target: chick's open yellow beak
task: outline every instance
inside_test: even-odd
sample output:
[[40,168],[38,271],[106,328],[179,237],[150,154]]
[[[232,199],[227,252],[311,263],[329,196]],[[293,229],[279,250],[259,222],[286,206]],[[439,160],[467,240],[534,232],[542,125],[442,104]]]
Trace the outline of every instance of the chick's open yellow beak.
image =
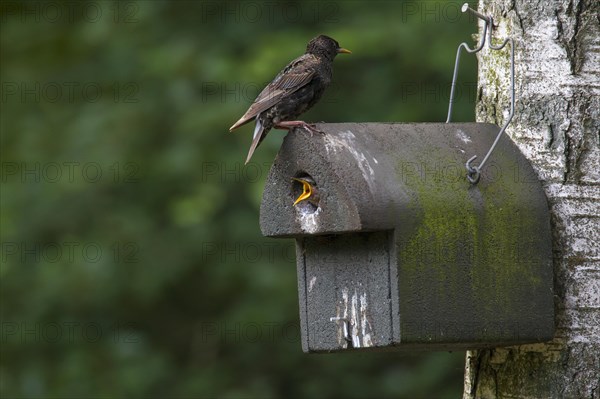
[[303,188],[303,192],[302,193],[295,201],[293,205],[294,206],[295,206],[300,202],[309,198],[312,194],[312,186],[306,181],[302,179],[296,178],[291,178],[301,183],[302,183]]

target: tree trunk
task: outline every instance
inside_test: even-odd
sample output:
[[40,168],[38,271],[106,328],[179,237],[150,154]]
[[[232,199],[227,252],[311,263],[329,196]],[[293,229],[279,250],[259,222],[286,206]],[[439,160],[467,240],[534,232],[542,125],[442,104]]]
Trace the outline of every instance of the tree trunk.
[[[596,0],[543,2],[527,0],[505,0],[494,2],[480,1],[479,11],[486,15],[492,15],[497,26],[494,31],[495,44],[508,35],[515,40],[516,111],[513,121],[506,132],[531,162],[544,185],[552,216],[555,287],[556,333],[554,339],[547,343],[467,352],[464,398],[600,398],[600,115],[600,3]],[[509,111],[509,50],[491,51],[486,47],[479,55],[477,120],[502,125]]]

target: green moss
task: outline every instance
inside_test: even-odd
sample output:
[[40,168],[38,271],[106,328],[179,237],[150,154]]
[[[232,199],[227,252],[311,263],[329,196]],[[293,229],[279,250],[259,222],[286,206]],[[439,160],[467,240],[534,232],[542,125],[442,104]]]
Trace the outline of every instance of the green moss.
[[[469,307],[483,307],[485,320],[512,320],[523,302],[517,299],[527,295],[528,285],[522,282],[536,281],[525,261],[536,257],[523,234],[531,231],[532,222],[531,215],[523,214],[520,210],[527,199],[526,193],[516,188],[511,174],[499,177],[492,182],[483,180],[476,186],[471,186],[465,178],[445,175],[432,165],[456,165],[456,159],[445,159],[434,151],[427,160],[423,160],[423,168],[430,172],[404,181],[413,193],[413,208],[421,216],[419,225],[413,235],[401,242],[400,255],[404,290],[417,290],[424,285],[411,282],[428,279],[429,294],[413,292],[417,297],[421,297],[428,309],[442,307],[458,314],[467,313]],[[499,165],[502,171],[510,171],[510,165]]]

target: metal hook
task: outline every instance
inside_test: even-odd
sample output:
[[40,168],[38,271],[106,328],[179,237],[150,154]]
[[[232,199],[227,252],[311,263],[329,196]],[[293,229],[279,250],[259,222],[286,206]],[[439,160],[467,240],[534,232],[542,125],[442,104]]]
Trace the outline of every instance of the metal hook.
[[476,166],[471,166],[471,164],[477,157],[478,156],[474,155],[466,162],[465,166],[467,170],[467,179],[468,179],[470,183],[475,184],[479,181],[480,177],[480,168]]
[[481,41],[478,47],[474,49],[469,48],[467,44],[463,42],[459,46],[457,52],[450,96],[448,113],[446,123],[450,123],[454,101],[455,89],[461,49],[463,48],[470,53],[477,53],[483,48],[485,43],[487,34],[488,47],[493,50],[502,50],[509,42],[511,46],[510,62],[511,66],[511,103],[509,116],[498,133],[492,145],[485,156],[482,162],[477,166],[470,165],[478,156],[473,156],[466,162],[467,178],[471,184],[475,184],[479,181],[481,172],[484,166],[497,144],[500,138],[508,126],[514,116],[515,100],[514,65],[514,43],[512,38],[507,38],[499,45],[493,45],[492,41],[493,19],[491,16],[486,16],[470,8],[467,2],[460,8],[463,13],[467,11],[476,16],[484,21],[484,29]]
[[486,33],[488,29],[488,19],[479,13],[469,8],[467,3],[465,3],[462,8],[462,12],[465,12],[465,6],[470,10],[481,16],[484,21],[484,31],[479,44],[476,48],[470,48],[466,42],[461,43],[458,48],[456,56],[454,70],[449,103],[449,105],[446,123],[450,123],[454,102],[455,90],[461,51],[463,48],[469,53],[476,53],[480,51],[484,47],[486,39]]

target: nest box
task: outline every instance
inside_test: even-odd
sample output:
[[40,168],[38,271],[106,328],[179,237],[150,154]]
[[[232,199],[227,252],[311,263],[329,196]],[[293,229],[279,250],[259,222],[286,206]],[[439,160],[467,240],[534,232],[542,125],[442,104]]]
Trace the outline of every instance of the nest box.
[[[472,153],[484,153],[491,145],[499,128],[495,125],[480,123],[429,123],[423,124],[344,123],[317,125],[324,135],[312,135],[298,128],[287,135],[268,176],[261,206],[260,225],[264,236],[296,239],[302,347],[305,352],[339,351],[353,349],[390,349],[460,350],[548,341],[553,337],[554,328],[552,250],[549,213],[545,194],[530,164],[509,139],[502,138],[476,186],[465,180],[464,164]],[[292,205],[305,189],[303,181],[310,181],[310,197]]]

